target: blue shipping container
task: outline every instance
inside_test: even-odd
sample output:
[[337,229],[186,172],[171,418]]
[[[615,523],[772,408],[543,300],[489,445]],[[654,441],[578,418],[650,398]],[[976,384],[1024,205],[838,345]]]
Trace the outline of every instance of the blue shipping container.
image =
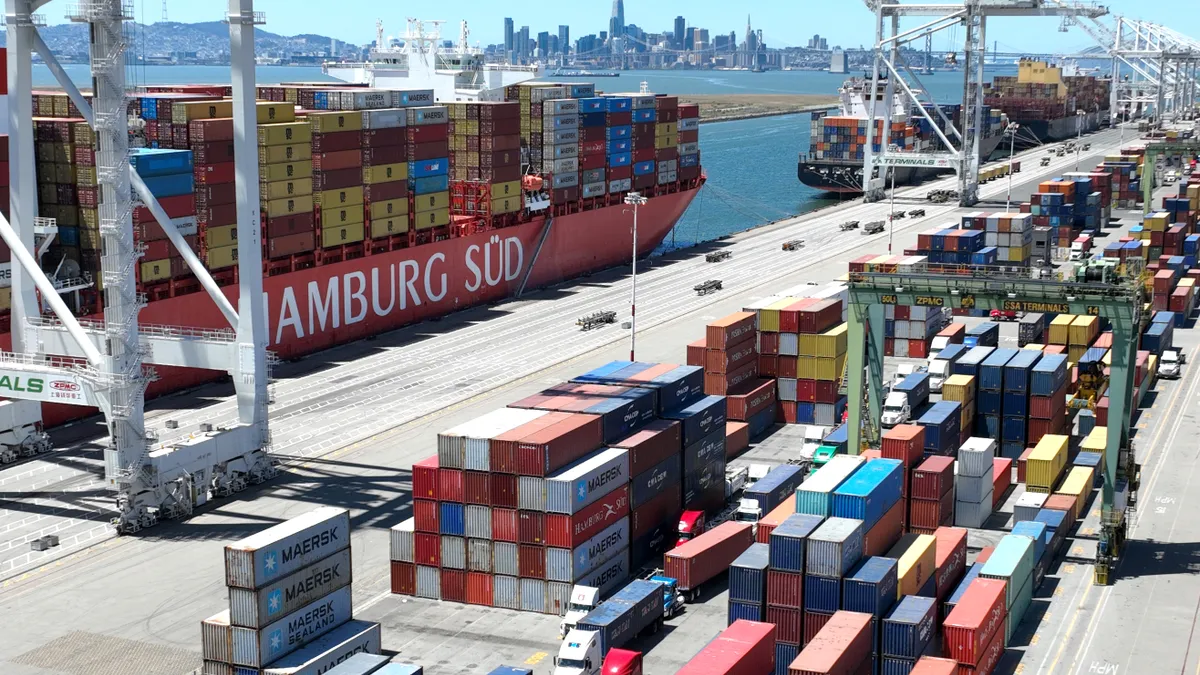
[[890,657],[884,656],[878,657],[879,669],[879,675],[908,675],[915,667],[916,659],[904,659],[896,657]]
[[761,513],[764,516],[785,500],[796,488],[804,480],[805,473],[800,466],[785,464],[773,468],[752,486],[743,491],[743,500],[753,500],[757,503]]
[[193,174],[193,153],[189,150],[135,148],[130,150],[130,162],[133,167],[143,179],[151,177],[179,174]]
[[656,164],[652,159],[651,161],[635,162],[633,165],[633,175],[646,175],[655,173],[656,169]]
[[598,632],[602,657],[611,649],[621,647],[651,624],[661,619],[663,611],[662,584],[644,580],[635,580],[593,610],[577,623],[578,629]]
[[697,442],[706,437],[716,429],[724,433],[726,418],[726,399],[722,396],[707,396],[679,409],[665,412],[662,416],[667,419],[672,419],[681,421],[682,442],[685,447]]
[[841,590],[841,580],[837,578],[831,578],[809,575],[805,575],[803,585],[803,604],[806,612],[833,613],[839,609]]
[[935,358],[941,360],[945,360],[954,363],[969,351],[970,348],[963,344],[958,343],[948,345],[939,352],[937,354]]
[[866,613],[881,619],[890,610],[896,599],[898,564],[895,559],[878,556],[868,558],[843,580],[842,610]]
[[1033,521],[1045,524],[1047,529],[1059,537],[1065,538],[1066,534],[1064,524],[1066,521],[1066,511],[1044,508],[1039,510],[1038,514]]
[[1008,442],[1024,444],[1026,440],[1026,425],[1027,419],[1024,417],[1011,417],[1006,415],[1002,418],[1001,439],[1004,442]]
[[663,493],[680,485],[682,477],[681,455],[675,454],[633,478],[630,487],[630,508],[636,508],[651,501]]
[[760,622],[765,621],[766,604],[737,601],[731,599],[728,604],[727,626],[740,619],[744,620]]
[[611,154],[608,157],[607,163],[609,167],[622,167],[632,165],[632,156],[631,152],[620,152]]
[[602,127],[606,126],[606,115],[602,112],[596,112],[586,113],[587,112],[580,114],[580,126],[585,128],[592,127]]
[[1174,323],[1152,323],[1142,336],[1141,344],[1142,348],[1147,350],[1156,355],[1160,355],[1165,351],[1171,349],[1173,342],[1173,335]]
[[979,576],[979,574],[983,567],[983,563],[975,563],[968,568],[963,578],[945,603],[944,616],[948,616],[950,612],[964,594],[972,581]]
[[603,113],[607,112],[607,99],[600,97],[579,98],[579,109],[581,113],[591,113],[598,112]]
[[500,666],[488,673],[488,675],[533,675],[533,671],[531,669],[508,666]]
[[999,416],[1003,408],[1003,397],[1001,392],[990,390],[978,390],[976,397],[976,413],[983,415],[988,415]]
[[868,531],[901,499],[904,473],[903,466],[899,460],[891,459],[877,459],[868,462],[858,470],[835,491],[832,498],[832,516],[862,520],[864,529]]
[[927,372],[914,373],[907,376],[899,383],[893,387],[893,391],[900,392],[905,394],[911,408],[915,408],[928,401],[930,390],[930,378]]
[[190,194],[194,191],[193,173],[183,173],[144,177],[144,182],[153,196],[159,199]]
[[769,562],[769,548],[767,544],[754,543],[730,565],[729,576],[729,600],[766,605],[766,579]]
[[632,107],[632,99],[629,97],[604,97],[607,104],[606,111],[610,113],[617,112],[623,112],[630,111]]
[[788,670],[790,665],[799,654],[801,650],[801,646],[780,642],[776,642],[775,647],[775,666],[774,675],[788,675]]
[[905,596],[883,621],[881,637],[881,655],[912,659],[920,657],[924,652],[934,632],[934,624],[936,620],[936,599],[918,596]]
[[1019,416],[1023,417],[1028,416],[1029,399],[1027,393],[1007,391],[1003,393],[1003,401],[1002,414],[1005,416]]
[[446,175],[448,172],[449,158],[436,158],[433,159],[409,162],[408,172],[410,177],[416,179],[434,176]]
[[999,331],[999,324],[991,321],[986,321],[968,329],[966,333],[966,337],[973,338],[975,346],[987,346],[994,347],[998,345]]
[[838,454],[845,454],[848,442],[848,424],[841,424],[822,439],[822,444],[831,446],[837,449]]
[[769,539],[769,552],[770,568],[779,570],[793,572],[805,572],[805,565],[807,538],[823,523],[823,517],[814,515],[797,513],[790,516],[772,530]]
[[943,401],[934,404],[917,420],[917,424],[925,428],[924,445],[926,451],[935,454],[946,455],[958,447],[961,422],[961,403]]
[[991,354],[992,348],[984,346],[973,347],[962,356],[954,363],[953,374],[960,374],[978,377],[980,364]]
[[756,439],[765,433],[773,427],[775,423],[775,410],[771,407],[752,416],[747,422],[749,426],[749,433],[751,440]]
[[448,175],[438,175],[421,178],[409,179],[412,186],[412,191],[415,195],[430,194],[447,191],[449,188],[449,179]]
[[464,504],[449,502],[440,502],[439,525],[439,530],[441,534],[456,536],[464,536],[465,527],[464,524]]
[[1067,371],[1067,354],[1045,354],[1033,368],[1031,379],[1031,394],[1037,396],[1056,396],[1066,381]]
[[685,507],[702,498],[707,492],[706,488],[720,491],[723,497],[724,491],[725,457],[725,431],[723,426],[700,441],[684,448],[683,469],[683,486]]
[[1043,352],[1027,349],[1019,349],[1017,354],[1012,357],[1004,367],[1004,391],[1009,392],[1028,394],[1031,374],[1033,368],[1041,356]]
[[612,140],[607,142],[607,150],[606,154],[611,155],[628,152],[632,152],[632,142],[629,138]]
[[619,139],[630,138],[632,134],[632,126],[628,125],[624,125],[620,126],[612,126],[606,127],[606,137],[608,141]]
[[1033,539],[1035,548],[1034,555],[1034,560],[1041,560],[1048,548],[1050,543],[1050,538],[1054,533],[1047,528],[1045,523],[1034,521],[1021,521],[1014,524],[1011,530],[1011,534],[1026,536]]
[[1002,391],[1004,383],[1004,372],[1006,364],[1017,355],[1018,349],[1001,348],[993,351],[981,364],[979,370],[979,389],[989,391]]

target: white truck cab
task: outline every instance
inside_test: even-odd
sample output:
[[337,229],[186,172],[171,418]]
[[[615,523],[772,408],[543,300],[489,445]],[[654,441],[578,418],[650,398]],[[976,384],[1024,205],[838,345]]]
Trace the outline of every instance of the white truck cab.
[[929,353],[930,362],[944,349],[950,344],[950,336],[935,336],[930,344]]
[[603,662],[601,654],[598,632],[572,629],[567,634],[560,648],[560,652],[554,660],[554,668],[553,675],[599,675]]
[[760,508],[757,500],[748,498],[741,498],[734,514],[734,520],[741,522],[757,523],[763,515]]
[[807,426],[805,429],[804,440],[800,454],[802,458],[812,460],[817,449],[821,446],[826,433],[825,428],[818,426]]
[[952,375],[950,362],[943,359],[930,358],[928,367],[930,390],[932,392],[941,392],[946,379]]
[[900,392],[894,392],[888,394],[885,400],[881,417],[881,423],[884,428],[891,428],[897,425],[905,423],[910,419],[911,413],[907,394]]
[[748,472],[743,486],[743,490],[752,487],[759,480],[768,474],[772,466],[761,464],[751,464],[748,468]]
[[726,470],[726,503],[730,502],[734,496],[741,492],[746,488],[749,477],[749,468],[745,466],[729,467]]
[[917,372],[916,366],[914,364],[907,363],[899,365],[896,373],[894,374],[891,387],[894,387],[903,381],[907,376]]
[[575,585],[572,589],[567,612],[560,622],[559,631],[559,638],[563,638],[576,627],[577,623],[599,604],[599,589],[594,587]]

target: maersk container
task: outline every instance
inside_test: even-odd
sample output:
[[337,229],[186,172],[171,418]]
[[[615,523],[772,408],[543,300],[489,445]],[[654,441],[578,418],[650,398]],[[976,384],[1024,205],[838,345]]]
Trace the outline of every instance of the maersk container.
[[766,607],[766,580],[769,563],[769,548],[767,544],[754,543],[734,561],[729,568],[729,597],[731,602],[736,601],[757,604]]
[[796,512],[824,517],[831,514],[833,492],[860,468],[866,462],[864,457],[856,455],[836,455],[796,489]]
[[917,420],[917,424],[925,428],[924,440],[926,452],[939,455],[949,455],[958,446],[959,440],[961,417],[961,406],[960,402],[942,401],[934,404]]
[[[381,631],[378,623],[355,620],[350,620],[317,640],[255,672],[264,675],[333,675],[333,667],[346,662],[352,656],[358,654],[378,654],[381,650]],[[391,673],[375,671],[381,675],[391,675]],[[234,672],[240,675],[241,668]]]
[[841,610],[866,613],[881,619],[896,601],[897,575],[897,560],[890,558],[874,556],[866,559],[851,572],[842,582],[842,593]]
[[423,670],[421,666],[413,664],[390,664],[391,656],[363,653],[359,653],[345,660],[331,670],[327,671],[324,675],[370,675],[375,672],[381,675],[423,675]]
[[1000,348],[992,351],[979,367],[979,385],[980,389],[998,392],[1003,390],[1005,367],[1011,359],[1017,355],[1019,350],[1006,348]]
[[726,400],[724,396],[707,396],[678,409],[665,412],[662,416],[667,419],[680,420],[682,427],[682,440],[684,448],[700,441],[716,430],[724,430],[726,419]]
[[964,344],[973,347],[985,346],[986,347],[995,347],[998,345],[999,333],[999,324],[991,321],[987,321],[976,325],[968,329],[964,338]]
[[839,609],[841,597],[841,578],[823,577],[811,575],[805,575],[803,585],[803,602],[805,611],[831,614]]
[[864,533],[861,520],[831,517],[809,536],[806,554],[805,573],[817,576],[838,577],[844,576],[860,559],[863,551]]
[[621,519],[573,550],[550,547],[546,549],[546,580],[573,583],[590,573],[630,545],[629,518]]
[[[1004,368],[1004,391],[1022,394],[1027,397],[1030,390],[1030,381],[1033,369],[1043,354],[1039,351],[1020,349],[1007,363]],[[1005,411],[1005,414],[1016,414]],[[1006,404],[1008,400],[1006,396]]]
[[260,629],[233,627],[232,632],[232,662],[237,665],[260,668],[289,654],[307,642],[328,632],[351,618],[352,610],[351,589],[347,585],[329,594],[307,604]]
[[232,657],[232,630],[229,610],[225,610],[206,619],[201,622],[201,640],[202,658],[207,661],[213,661],[229,663]]
[[1040,561],[1047,550],[1049,545],[1049,538],[1053,535],[1052,531],[1048,529],[1045,523],[1034,521],[1022,521],[1014,524],[1011,529],[1011,534],[1029,537],[1034,541],[1034,562]]
[[904,468],[901,461],[893,459],[877,459],[868,462],[834,491],[832,501],[832,515],[836,517],[863,520],[863,531],[867,531],[884,516],[891,507],[901,499],[904,485]]
[[605,448],[579,460],[545,479],[546,497],[546,511],[554,513],[573,514],[622,485],[629,482],[629,454],[626,448]]
[[910,406],[914,410],[928,401],[930,390],[930,378],[927,372],[913,373],[907,376],[893,388],[893,391],[905,394]]
[[978,378],[981,364],[988,358],[993,350],[993,347],[983,346],[977,346],[972,348],[968,351],[953,364],[953,374],[959,374],[972,376]]
[[909,659],[917,659],[923,654],[935,631],[935,624],[937,620],[937,599],[928,597],[916,596],[905,596],[883,621],[880,644],[881,655]]
[[804,480],[805,471],[800,466],[785,464],[773,468],[753,485],[743,491],[742,500],[755,500],[760,510],[760,515],[765,515],[789,497]]
[[602,658],[611,649],[621,647],[651,625],[661,621],[663,617],[663,592],[661,583],[636,579],[578,621],[576,629],[597,632]]
[[779,570],[800,573],[805,572],[805,552],[808,537],[823,523],[823,517],[808,514],[794,513],[773,529],[769,536],[769,546],[770,568]]
[[1035,396],[1040,396],[1044,397],[1053,396],[1059,393],[1067,378],[1067,354],[1044,354],[1042,358],[1034,365],[1031,376],[1030,393]]
[[229,620],[232,625],[250,628],[259,628],[308,604],[321,597],[350,584],[352,580],[351,551],[347,548],[277,581],[271,583],[258,590],[238,588],[229,588]]
[[348,509],[325,506],[270,528],[225,547],[226,585],[232,587],[255,589],[307,566],[350,545],[350,523]]
[[1006,606],[1012,607],[1022,586],[1031,579],[1035,561],[1033,540],[1029,537],[1009,534],[1003,537],[997,545],[980,573],[980,577],[1004,580],[1008,583]]

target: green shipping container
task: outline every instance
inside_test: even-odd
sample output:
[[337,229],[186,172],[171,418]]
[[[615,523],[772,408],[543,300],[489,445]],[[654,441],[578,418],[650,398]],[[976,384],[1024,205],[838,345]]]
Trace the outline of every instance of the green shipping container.
[[1028,537],[1010,534],[1003,537],[982,569],[979,577],[1003,580],[1007,582],[1006,593],[1006,607],[1011,613],[1024,586],[1030,585],[1035,562],[1033,540]]

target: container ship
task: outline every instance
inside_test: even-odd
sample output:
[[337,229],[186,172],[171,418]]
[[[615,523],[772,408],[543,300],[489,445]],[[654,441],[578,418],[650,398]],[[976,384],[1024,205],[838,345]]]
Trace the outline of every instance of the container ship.
[[996,76],[984,89],[985,103],[995,109],[1002,109],[1010,121],[1019,124],[1022,130],[1018,137],[1018,144],[1048,143],[1075,137],[1080,134],[1096,130],[1109,122],[1110,93],[1111,83],[1109,79],[1080,74],[1072,67],[1063,67],[1032,59],[1020,59],[1017,76]]
[[[269,348],[281,358],[292,358],[542,286],[625,263],[631,254],[632,216],[623,198],[634,190],[649,198],[639,211],[637,252],[649,255],[669,233],[704,183],[698,144],[699,106],[679,104],[676,97],[649,93],[597,95],[593,83],[524,83],[507,86],[500,101],[436,103],[433,90],[394,90],[336,85],[288,84],[258,87],[258,155]],[[236,307],[237,252],[231,91],[225,86],[146,86],[130,99],[132,160],[157,198]],[[80,316],[101,319],[102,305],[94,135],[64,93],[36,91],[34,101],[40,215],[57,219],[58,232],[40,261],[52,278],[80,281],[65,297]],[[144,324],[220,329],[228,326],[145,207],[133,211],[135,237],[146,250],[137,267],[139,290],[148,301],[138,318]],[[214,379],[218,373],[159,366],[151,396]],[[47,424],[63,421],[81,410],[55,407],[44,412]],[[5,287],[2,345],[8,346],[8,295]]]
[[[809,153],[800,155],[797,171],[799,180],[806,185],[831,193],[858,194],[862,192],[864,151],[867,140],[871,81],[852,77],[839,89],[840,109],[837,115],[812,115]],[[878,153],[884,150],[883,138],[888,138],[887,143],[911,152],[934,152],[943,147],[928,121],[915,109],[909,107],[901,93],[895,92],[886,104],[886,81],[880,81],[877,95],[879,115],[875,121],[873,149]],[[992,106],[984,109],[985,124],[980,142],[981,158],[986,160],[997,147],[1002,139],[1004,124],[1000,111]],[[919,167],[895,167],[896,184],[914,184],[933,177],[947,169]],[[941,105],[942,111],[948,119],[959,119],[962,105]],[[927,105],[933,119],[940,120],[933,112],[932,107]]]

